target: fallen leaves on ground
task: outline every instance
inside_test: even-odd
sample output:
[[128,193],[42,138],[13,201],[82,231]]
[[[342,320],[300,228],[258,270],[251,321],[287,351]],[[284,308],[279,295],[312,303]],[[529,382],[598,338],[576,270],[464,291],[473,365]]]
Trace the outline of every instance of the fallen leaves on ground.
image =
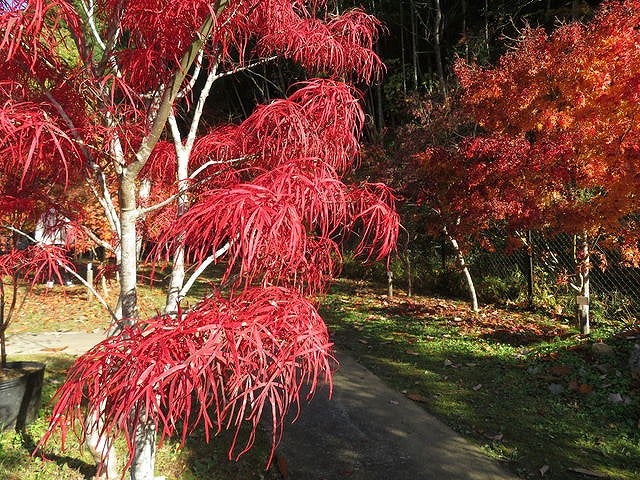
[[435,318],[444,323],[450,323],[458,329],[461,333],[485,338],[489,338],[514,345],[525,345],[558,337],[562,338],[569,335],[569,327],[556,320],[551,320],[547,317],[526,311],[515,309],[500,308],[493,306],[483,308],[480,312],[473,312],[465,302],[433,297],[409,297],[402,295],[398,295],[392,298],[380,295],[368,289],[363,290],[359,289],[359,293],[366,293],[369,305],[383,311],[385,315],[406,316],[431,321]]
[[407,393],[406,396],[409,399],[415,402],[422,403],[426,403],[428,402],[428,398],[422,395],[415,393]]
[[[80,285],[68,286],[56,285],[51,290],[42,285],[37,285],[28,294],[23,306],[17,313],[10,327],[9,333],[13,334],[27,332],[62,331],[81,331],[92,332],[97,328],[104,329],[108,328],[110,321],[109,312],[94,298],[89,298],[85,287]],[[143,317],[156,314],[164,299],[164,294],[161,288],[153,289],[146,287],[139,288],[138,295],[139,308]],[[113,284],[106,292],[99,292],[113,309],[117,301],[118,291],[117,285]],[[19,301],[21,301],[25,292],[22,286]]]

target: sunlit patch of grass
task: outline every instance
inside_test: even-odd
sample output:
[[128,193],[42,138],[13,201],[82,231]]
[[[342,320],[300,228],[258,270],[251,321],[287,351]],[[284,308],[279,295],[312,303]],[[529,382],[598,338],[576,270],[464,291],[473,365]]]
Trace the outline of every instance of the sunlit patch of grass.
[[[398,297],[390,299],[366,285],[343,281],[327,299],[323,313],[330,326],[334,341],[394,388],[418,399],[421,406],[479,444],[492,456],[506,462],[523,478],[540,478],[539,470],[544,464],[550,467],[544,478],[574,480],[577,476],[570,468],[583,468],[607,474],[616,479],[629,480],[640,478],[639,390],[631,381],[627,363],[629,342],[606,335],[612,330],[594,333],[595,338],[603,338],[615,351],[604,359],[592,355],[590,340],[550,318],[488,307],[474,315],[458,303],[443,299]],[[611,402],[611,394],[622,395],[623,402]],[[495,333],[491,322],[496,319]]]

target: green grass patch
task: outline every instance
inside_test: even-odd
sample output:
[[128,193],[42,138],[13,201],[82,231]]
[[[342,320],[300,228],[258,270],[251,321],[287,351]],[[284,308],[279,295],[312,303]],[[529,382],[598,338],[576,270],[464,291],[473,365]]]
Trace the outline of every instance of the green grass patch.
[[[73,357],[67,355],[43,356],[22,356],[16,359],[41,361],[46,364],[42,406],[39,418],[23,432],[7,431],[0,433],[0,478],[4,480],[84,480],[92,478],[96,471],[93,459],[86,448],[78,443],[73,434],[69,435],[63,449],[59,436],[55,436],[42,451],[32,455],[36,444],[47,428],[47,419],[51,413],[53,393],[64,380],[66,371],[73,361]],[[280,478],[275,467],[265,470],[269,449],[269,441],[267,433],[259,432],[255,448],[237,461],[228,459],[227,454],[232,437],[226,432],[206,443],[203,432],[196,432],[187,441],[183,449],[175,440],[166,441],[158,450],[156,472],[166,476],[166,480],[273,480]],[[124,442],[119,442],[116,447],[122,455],[125,451]]]
[[596,328],[593,338],[601,337],[609,348],[606,353],[594,351],[591,340],[582,337],[562,319],[553,319],[543,314],[487,307],[477,314],[470,313],[466,305],[449,300],[420,297],[387,299],[361,284],[342,281],[328,298],[323,312],[335,342],[390,385],[416,401],[427,411],[439,417],[455,430],[483,446],[488,454],[504,462],[522,478],[541,478],[540,469],[547,470],[544,479],[574,479],[587,478],[571,469],[585,469],[617,479],[628,480],[640,478],[639,386],[631,377],[627,360],[633,341],[611,336],[611,324],[602,333]]

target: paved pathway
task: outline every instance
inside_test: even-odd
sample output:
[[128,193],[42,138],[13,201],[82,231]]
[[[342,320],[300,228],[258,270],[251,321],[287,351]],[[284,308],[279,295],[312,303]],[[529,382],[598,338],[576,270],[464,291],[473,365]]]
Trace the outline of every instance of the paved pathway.
[[[287,480],[516,480],[515,476],[509,474],[499,465],[490,459],[477,447],[471,444],[401,394],[386,387],[380,379],[343,353],[338,355],[340,365],[334,377],[334,397],[329,401],[326,386],[321,388],[312,402],[305,405],[298,420],[286,428],[284,438],[278,450],[280,467]],[[10,336],[7,343],[9,354],[82,353],[105,337],[103,332],[86,333],[65,332],[41,334],[21,334]]]
[[340,367],[334,376],[333,398],[328,401],[326,387],[319,392],[311,403],[307,404],[296,423],[287,426],[279,452],[286,463],[290,480],[515,480],[515,476],[510,475],[499,465],[491,460],[477,447],[468,442],[403,395],[390,389],[376,376],[345,354],[339,354]]
[[103,331],[96,331],[92,332],[61,332],[39,333],[24,333],[7,336],[7,351],[9,356],[21,354],[48,354],[57,353],[75,355],[83,353],[107,337]]

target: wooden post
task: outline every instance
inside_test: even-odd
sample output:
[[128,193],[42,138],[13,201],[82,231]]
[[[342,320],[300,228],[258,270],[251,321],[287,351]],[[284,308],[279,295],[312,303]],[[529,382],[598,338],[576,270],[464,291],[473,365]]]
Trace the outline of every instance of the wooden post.
[[388,298],[392,298],[393,296],[393,273],[391,270],[387,270],[388,284]]
[[591,334],[590,333],[589,302],[588,290],[586,295],[577,295],[576,298],[578,325],[582,334],[587,335]]
[[[88,262],[87,267],[86,276],[87,284],[91,286],[93,285],[93,267],[92,262]],[[93,293],[91,289],[92,288],[87,287],[87,299],[90,300],[93,298]]]

